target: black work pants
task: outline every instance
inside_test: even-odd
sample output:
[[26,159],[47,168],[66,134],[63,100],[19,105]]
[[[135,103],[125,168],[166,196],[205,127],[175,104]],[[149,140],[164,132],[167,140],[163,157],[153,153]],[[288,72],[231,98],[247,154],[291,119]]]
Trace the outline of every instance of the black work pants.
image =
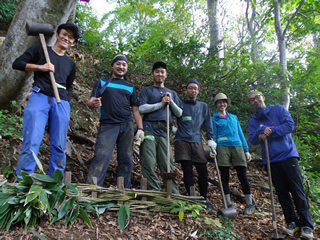
[[190,195],[190,186],[194,186],[193,175],[193,165],[195,166],[198,174],[198,183],[199,187],[200,195],[207,199],[207,195],[208,183],[207,178],[208,180],[207,163],[196,163],[189,160],[183,160],[180,162],[181,164],[184,176],[184,181],[185,187],[189,195]]
[[[270,164],[271,169],[272,181],[274,186],[285,217],[286,224],[294,222],[300,227],[306,226],[313,229],[313,222],[311,217],[304,190],[303,183],[302,175],[299,167],[297,158],[291,158],[283,161],[275,162]],[[294,206],[296,207],[296,212],[294,207]]]
[[[242,166],[235,166],[234,168],[236,169],[238,178],[240,181],[243,192],[246,195],[251,194],[250,184],[249,183],[246,172],[246,167]],[[219,166],[223,188],[225,194],[230,194],[229,183],[229,167],[223,167]]]

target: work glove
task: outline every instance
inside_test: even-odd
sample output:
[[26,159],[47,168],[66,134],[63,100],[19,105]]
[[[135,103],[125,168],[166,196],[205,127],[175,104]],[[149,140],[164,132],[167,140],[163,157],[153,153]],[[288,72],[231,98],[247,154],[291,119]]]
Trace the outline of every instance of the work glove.
[[216,151],[214,150],[215,151],[210,151],[209,155],[211,159],[212,158],[215,158],[216,156]]
[[177,127],[173,126],[172,127],[172,131],[171,131],[173,135],[175,135],[178,129]]
[[134,138],[134,145],[136,146],[140,146],[140,145],[144,140],[144,131],[140,129],[139,128]]
[[210,149],[210,157],[213,158],[216,156],[216,150],[217,144],[214,142],[216,141],[210,140],[208,141],[208,145]]
[[249,162],[252,160],[252,157],[250,153],[249,152],[245,152],[245,156],[248,163]]

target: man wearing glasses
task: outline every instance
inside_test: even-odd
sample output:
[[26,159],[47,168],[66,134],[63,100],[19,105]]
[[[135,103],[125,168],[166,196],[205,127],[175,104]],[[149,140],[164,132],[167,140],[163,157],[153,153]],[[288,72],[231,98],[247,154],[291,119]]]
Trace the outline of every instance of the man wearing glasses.
[[[207,199],[208,180],[207,161],[201,140],[202,136],[201,129],[203,125],[208,140],[208,144],[212,152],[215,152],[216,144],[213,140],[213,130],[210,111],[207,104],[196,99],[199,93],[199,82],[195,79],[191,79],[187,82],[186,91],[187,98],[183,99],[183,111],[182,116],[177,119],[178,125],[178,129],[175,138],[175,161],[181,164],[183,170],[185,189],[190,196],[190,187],[194,186],[193,175],[193,164],[198,172],[198,182],[200,195]],[[206,204],[209,208],[211,207],[207,201]]]
[[262,156],[263,162],[266,166],[266,152],[264,142],[267,138],[270,156],[270,164],[272,176],[272,181],[277,193],[284,215],[287,226],[282,230],[285,234],[292,236],[301,231],[301,239],[313,239],[313,224],[304,190],[302,176],[298,164],[299,156],[291,134],[294,128],[294,122],[289,112],[282,105],[265,105],[265,98],[261,92],[252,92],[249,98],[249,103],[256,111],[249,123],[249,141],[255,145],[260,144],[262,149]]

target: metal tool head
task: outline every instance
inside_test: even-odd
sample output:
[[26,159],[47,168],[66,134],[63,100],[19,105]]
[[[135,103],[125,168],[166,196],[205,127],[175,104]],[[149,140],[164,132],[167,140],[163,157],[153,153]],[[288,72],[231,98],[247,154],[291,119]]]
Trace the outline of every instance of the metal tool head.
[[227,208],[223,209],[219,209],[217,215],[219,216],[226,217],[230,219],[232,219],[237,217],[237,210],[234,208]]
[[168,172],[170,173],[163,173],[163,175],[162,176],[164,181],[169,180],[174,180],[175,179],[177,174],[173,172]]
[[26,25],[26,30],[28,35],[34,36],[38,36],[40,33],[46,36],[52,36],[54,32],[53,26],[51,24],[39,23],[31,23],[27,22]]
[[287,236],[286,235],[282,234],[280,234],[277,232],[273,232],[272,237],[272,239],[283,239]]

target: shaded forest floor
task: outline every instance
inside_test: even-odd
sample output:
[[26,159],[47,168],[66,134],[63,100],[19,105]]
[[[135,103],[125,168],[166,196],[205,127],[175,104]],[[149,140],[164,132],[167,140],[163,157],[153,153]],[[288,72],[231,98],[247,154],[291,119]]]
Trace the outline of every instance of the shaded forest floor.
[[[153,213],[143,215],[135,213],[131,213],[130,225],[121,232],[117,222],[117,212],[106,212],[98,218],[94,215],[90,216],[93,225],[92,229],[79,218],[74,225],[68,226],[62,221],[51,225],[48,219],[42,218],[33,229],[51,239],[131,239],[219,239],[208,237],[203,234],[209,227],[200,219],[187,216],[180,222],[177,214]],[[98,112],[89,110],[85,104],[94,83],[99,76],[93,66],[96,61],[92,56],[88,55],[80,49],[74,49],[69,54],[77,63],[78,71],[71,103],[72,112],[68,137],[68,154],[66,171],[72,171],[72,183],[85,183],[88,170],[93,154],[98,122]],[[253,215],[246,217],[242,216],[242,212],[245,207],[244,197],[234,169],[230,173],[230,184],[232,191],[231,198],[238,212],[238,217],[232,220],[231,231],[235,233],[235,239],[271,239],[273,230],[272,225],[271,204],[266,173],[257,154],[253,154],[256,158],[248,164],[248,176],[253,194],[257,207]],[[4,166],[9,166],[5,171],[9,173],[14,171],[19,155],[22,139],[13,140],[9,137],[1,139],[0,150],[0,162],[1,170],[0,174],[4,174]],[[208,199],[213,208],[213,212],[208,211],[204,214],[215,219],[217,210],[223,208],[219,186],[213,163],[208,163],[209,177],[209,184]],[[0,232],[0,239],[39,239],[28,231],[24,231],[23,226],[15,226],[8,232]],[[134,168],[132,174],[132,188],[140,189],[141,171],[139,156],[135,155],[134,160]],[[39,157],[46,170],[48,166],[49,148],[48,136],[46,133],[40,150]],[[105,182],[105,188],[115,184],[116,157],[114,153]],[[185,194],[183,183],[182,171],[179,164],[176,164],[177,180],[181,194]],[[276,198],[276,206],[278,230],[281,231],[284,221],[280,206]],[[320,231],[317,225],[314,233],[315,239],[320,238]],[[16,114],[22,116],[24,105],[21,109]],[[134,73],[130,73],[129,79],[133,79]],[[179,92],[174,86],[166,86],[173,89]],[[300,239],[298,236],[286,239]],[[137,86],[138,93],[142,86]],[[227,235],[221,239],[225,239]]]

